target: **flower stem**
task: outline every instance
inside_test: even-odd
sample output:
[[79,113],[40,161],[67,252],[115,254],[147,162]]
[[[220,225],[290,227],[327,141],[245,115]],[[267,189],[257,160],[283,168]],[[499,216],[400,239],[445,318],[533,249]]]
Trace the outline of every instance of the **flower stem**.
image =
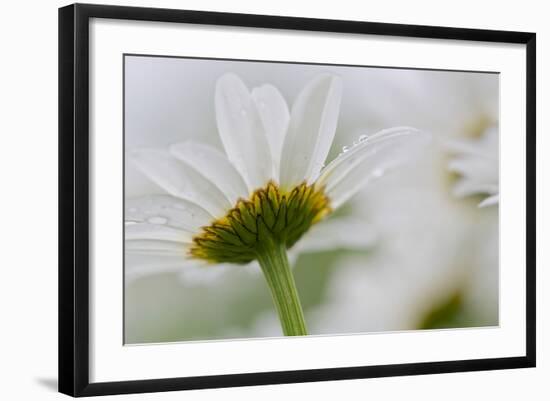
[[277,310],[283,331],[285,336],[290,336],[307,335],[307,331],[303,313],[294,279],[289,264],[287,256],[286,247],[283,241],[263,241],[262,245],[258,250],[257,257],[271,292],[273,300]]

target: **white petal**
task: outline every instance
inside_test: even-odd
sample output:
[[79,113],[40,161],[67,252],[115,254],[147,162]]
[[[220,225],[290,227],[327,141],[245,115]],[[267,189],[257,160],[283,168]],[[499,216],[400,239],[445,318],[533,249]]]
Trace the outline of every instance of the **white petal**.
[[337,208],[351,197],[365,184],[381,177],[388,172],[418,156],[418,152],[426,146],[430,139],[429,135],[409,127],[398,127],[379,132],[359,142],[346,152],[341,154],[323,169],[316,185],[324,188],[333,208]]
[[457,157],[449,162],[448,167],[449,170],[460,174],[466,177],[470,177],[476,180],[476,181],[497,184],[499,180],[498,161],[491,158],[481,157]]
[[182,283],[197,286],[209,285],[223,278],[224,275],[239,266],[232,264],[215,264],[203,263],[199,261],[195,261],[195,263],[191,263],[183,268],[179,270],[179,278]]
[[139,198],[125,200],[125,220],[136,222],[150,222],[158,224],[160,218],[167,220],[163,223],[168,226],[181,229],[192,232],[197,232],[202,227],[209,224],[214,218],[212,215],[194,203],[168,195],[152,195]]
[[321,222],[313,226],[296,245],[296,252],[314,252],[343,249],[356,250],[364,250],[369,248],[376,242],[376,235],[373,227],[357,219],[348,217],[346,218],[332,218]]
[[[258,261],[254,260],[248,264],[242,265],[242,269],[246,272],[253,275],[261,275],[262,273],[261,267]],[[288,252],[286,256],[289,256]]]
[[197,260],[191,259],[185,259],[169,255],[147,255],[130,253],[126,252],[125,257],[125,285],[131,284],[136,280],[162,274],[176,274],[183,284],[192,285],[207,285],[221,278],[231,269],[237,268],[239,266],[227,264],[211,264]]
[[141,265],[125,271],[125,284],[128,285],[139,279],[157,275],[162,274],[171,273],[175,273],[179,272],[182,268],[182,266],[176,265],[158,265],[152,264],[150,265]]
[[286,189],[291,188],[305,180],[310,184],[314,181],[322,167],[328,153],[334,137],[342,94],[342,83],[340,77],[324,74],[314,79],[301,91],[292,108],[290,121],[287,134],[285,138],[281,160],[281,171],[280,182],[282,187]]
[[204,208],[211,214],[216,217],[223,216],[228,209],[232,206],[219,189],[197,172],[188,166],[178,161],[167,151],[152,149],[144,149],[142,150],[135,150],[130,153],[130,158],[145,175],[173,196],[188,200]]
[[248,189],[242,177],[225,155],[216,149],[210,146],[191,141],[175,144],[170,147],[170,151],[177,159],[193,168],[206,178],[223,192],[229,202],[234,205],[239,197],[247,198],[249,194]]
[[498,185],[489,183],[481,182],[471,179],[467,178],[463,178],[454,186],[453,191],[454,196],[459,197],[464,197],[476,194],[495,194],[498,190]]
[[487,198],[481,202],[479,203],[478,207],[482,208],[485,207],[497,204],[499,203],[499,194],[497,194]]
[[125,252],[125,267],[124,271],[125,275],[125,284],[128,285],[138,279],[161,274],[173,273],[177,273],[188,266],[195,264],[195,261],[182,258],[181,255],[154,255]]
[[274,175],[278,180],[279,176],[279,169],[283,144],[289,121],[290,116],[287,104],[282,95],[276,87],[268,84],[265,84],[252,90],[252,97],[255,103],[269,143],[274,167]]
[[139,223],[135,224],[125,224],[125,240],[153,240],[168,241],[191,244],[192,242],[193,233],[186,231],[177,229],[164,225],[144,223]]
[[264,186],[273,176],[273,168],[270,150],[267,138],[255,104],[247,88],[240,78],[234,74],[226,74],[217,81],[215,97],[216,118],[221,140],[229,159],[242,175],[251,191]]
[[170,256],[180,256],[184,261],[187,257],[187,252],[190,245],[178,242],[157,240],[135,240],[126,240],[124,244],[126,253],[149,255]]

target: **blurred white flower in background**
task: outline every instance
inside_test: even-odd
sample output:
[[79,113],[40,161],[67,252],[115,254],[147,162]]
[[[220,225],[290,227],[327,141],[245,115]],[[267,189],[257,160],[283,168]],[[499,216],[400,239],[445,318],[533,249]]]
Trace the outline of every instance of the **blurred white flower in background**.
[[355,104],[352,113],[363,117],[361,126],[349,117],[344,132],[348,132],[347,125],[353,125],[349,132],[353,132],[353,127],[361,129],[365,127],[375,131],[387,126],[407,125],[447,138],[470,138],[480,136],[485,130],[498,122],[499,103],[498,99],[499,79],[497,74],[482,74],[466,72],[409,70],[405,69],[379,69],[371,70],[362,81],[358,79],[365,73],[359,69],[353,72],[357,77],[357,83],[352,83],[355,87],[347,102]]
[[327,301],[314,311],[316,325],[310,331],[320,334],[329,334],[338,326],[345,332],[396,331],[424,328],[426,318],[435,310],[457,300],[461,314],[468,313],[476,321],[455,323],[454,327],[497,324],[495,309],[498,304],[498,233],[493,230],[498,227],[492,213],[482,215],[478,209],[451,203],[441,185],[441,176],[433,165],[439,165],[437,157],[426,158],[421,166],[398,173],[393,177],[362,194],[353,203],[355,215],[361,220],[367,220],[375,227],[379,240],[370,256],[352,255],[341,259],[327,290]]
[[[335,271],[329,287],[327,301],[317,309],[313,332],[330,334],[336,326],[347,332],[422,329],[427,318],[454,302],[460,304],[449,315],[462,321],[451,323],[449,327],[498,325],[498,211],[479,210],[450,200],[448,194],[464,196],[476,193],[490,194],[481,206],[498,201],[498,80],[496,75],[486,76],[437,72],[428,75],[418,71],[402,71],[400,78],[392,71],[379,70],[364,93],[357,93],[355,101],[361,101],[373,131],[386,124],[412,124],[433,134],[436,140],[431,151],[426,152],[424,161],[359,194],[353,203],[354,213],[375,226],[379,239],[375,252],[367,258],[356,256],[346,258]],[[453,176],[445,173],[447,166],[463,175],[458,183],[453,184]],[[449,163],[449,149],[455,157]]]
[[430,75],[417,71],[403,71],[398,80],[393,70],[378,70],[378,75],[364,95],[358,98],[365,106],[371,129],[375,130],[380,126],[397,124],[410,125],[432,133],[438,139],[442,149],[450,153],[451,159],[447,164],[450,171],[457,173],[462,177],[454,186],[453,194],[458,197],[465,197],[476,194],[484,194],[489,196],[481,202],[479,206],[487,206],[498,203],[499,167],[498,106],[498,75],[433,71]]

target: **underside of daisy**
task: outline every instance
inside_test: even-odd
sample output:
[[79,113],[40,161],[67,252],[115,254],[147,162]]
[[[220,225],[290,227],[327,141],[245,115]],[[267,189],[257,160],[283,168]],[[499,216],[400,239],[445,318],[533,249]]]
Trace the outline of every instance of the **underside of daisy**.
[[301,184],[289,191],[283,191],[273,182],[269,182],[266,187],[255,191],[249,199],[239,199],[236,205],[223,217],[214,221],[211,225],[202,228],[202,232],[193,238],[193,244],[189,252],[192,257],[215,263],[247,263],[258,258],[258,253],[263,251],[267,242],[276,242],[284,244],[286,248],[292,247],[309,228],[330,213],[329,201],[322,190],[316,189],[314,185]]
[[369,135],[363,134],[329,163],[325,165],[336,131],[343,86],[340,77],[328,74],[318,75],[301,90],[290,109],[281,93],[273,85],[265,84],[250,91],[239,77],[232,73],[223,75],[217,82],[214,99],[217,125],[224,152],[205,144],[189,141],[173,144],[167,149],[137,149],[131,152],[130,157],[139,170],[168,194],[127,202],[126,221],[134,223],[126,229],[126,251],[145,255],[175,256],[179,258],[206,264],[244,264],[257,261],[269,286],[285,335],[305,335],[307,331],[303,314],[287,253],[309,229],[343,204],[361,188],[405,163],[426,143],[427,136],[410,127],[397,127]]

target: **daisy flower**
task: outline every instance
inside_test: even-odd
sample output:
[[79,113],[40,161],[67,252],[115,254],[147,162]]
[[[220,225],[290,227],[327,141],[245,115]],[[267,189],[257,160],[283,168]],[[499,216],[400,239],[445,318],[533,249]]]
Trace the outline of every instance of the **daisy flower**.
[[407,161],[426,143],[428,136],[412,128],[402,127],[385,130],[369,136],[362,136],[325,167],[325,162],[334,138],[342,95],[342,83],[339,77],[327,74],[317,76],[301,90],[290,111],[282,95],[274,86],[265,84],[250,91],[239,77],[233,74],[226,74],[218,80],[215,91],[215,106],[217,126],[224,152],[207,145],[191,141],[171,145],[168,149],[140,149],[132,151],[129,156],[140,171],[166,191],[166,195],[155,195],[128,201],[125,210],[126,253],[144,257],[168,256],[208,264],[210,269],[216,269],[217,265],[242,265],[257,261],[267,281],[285,335],[306,335],[307,329],[286,251],[300,247],[300,239],[312,228],[325,219],[364,186]]
[[499,198],[498,131],[497,126],[492,126],[485,130],[480,138],[467,140],[455,140],[448,143],[447,147],[450,152],[454,154],[448,165],[448,169],[453,172],[458,173],[461,177],[455,186],[453,191],[455,196],[460,197],[464,197],[477,194],[480,194],[488,196],[477,206],[482,207],[498,204]]

